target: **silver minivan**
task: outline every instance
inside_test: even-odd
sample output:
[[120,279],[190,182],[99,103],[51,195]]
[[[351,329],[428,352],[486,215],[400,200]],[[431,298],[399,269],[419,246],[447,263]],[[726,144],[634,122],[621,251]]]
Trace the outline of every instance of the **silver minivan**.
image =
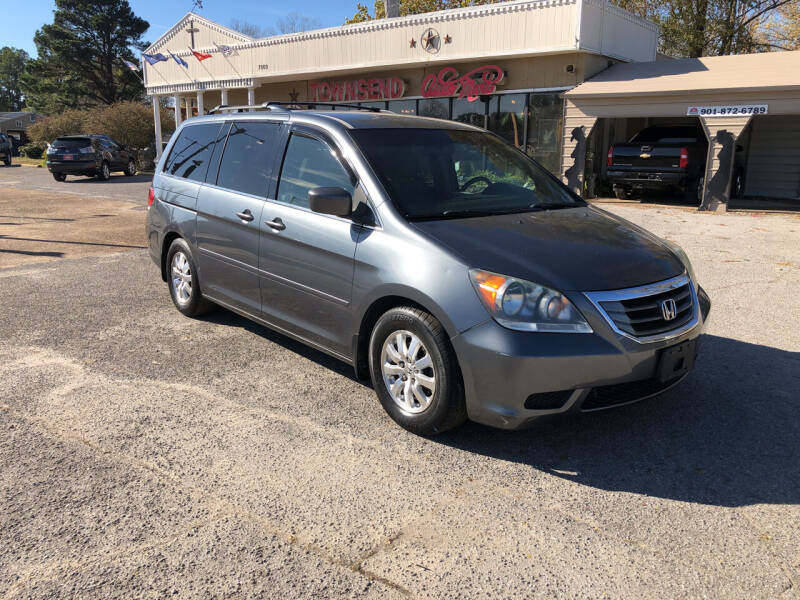
[[700,334],[710,309],[709,298],[697,282],[686,254],[678,247],[581,199],[525,154],[487,131],[451,121],[405,116],[377,110],[305,110],[270,102],[254,113],[223,107],[222,113],[188,120],[175,132],[158,165],[150,192],[146,229],[151,254],[179,312],[196,317],[219,305],[352,364],[358,377],[369,378],[385,411],[401,426],[420,435],[436,434],[470,420],[512,430],[544,416],[600,410],[651,397],[680,382],[693,368]]

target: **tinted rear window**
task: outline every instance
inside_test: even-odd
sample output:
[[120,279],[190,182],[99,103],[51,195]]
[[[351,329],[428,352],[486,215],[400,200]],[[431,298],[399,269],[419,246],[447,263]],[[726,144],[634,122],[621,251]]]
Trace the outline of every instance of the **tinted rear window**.
[[58,138],[52,143],[52,147],[63,149],[79,149],[91,146],[91,140],[88,138]]
[[652,127],[645,129],[633,136],[630,141],[632,142],[679,143],[692,143],[705,137],[702,131],[693,127]]
[[211,123],[189,126],[185,127],[180,133],[173,146],[164,167],[164,172],[175,176],[195,181],[204,181],[210,157],[212,153],[217,132],[220,127],[220,123]]
[[271,161],[279,131],[279,123],[263,122],[232,122],[220,164],[217,186],[265,198],[267,193],[268,179],[272,171]]

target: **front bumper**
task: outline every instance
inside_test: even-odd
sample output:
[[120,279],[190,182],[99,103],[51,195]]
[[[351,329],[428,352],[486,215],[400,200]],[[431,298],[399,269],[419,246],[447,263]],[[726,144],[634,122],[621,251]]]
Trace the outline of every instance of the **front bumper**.
[[515,331],[504,328],[491,319],[452,338],[463,376],[468,417],[473,421],[505,429],[517,429],[552,415],[598,410],[631,403],[662,392],[679,382],[682,376],[663,384],[655,378],[662,350],[698,338],[704,329],[710,306],[707,295],[698,287],[699,304],[697,324],[677,337],[643,344],[612,331],[610,324],[589,305],[579,301],[575,302],[594,330],[592,334],[535,333]]

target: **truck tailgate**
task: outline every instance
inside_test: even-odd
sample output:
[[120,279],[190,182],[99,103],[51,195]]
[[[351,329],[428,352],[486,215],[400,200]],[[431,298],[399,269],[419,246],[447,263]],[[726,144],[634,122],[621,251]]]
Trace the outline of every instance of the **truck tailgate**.
[[638,170],[664,170],[679,169],[680,163],[681,147],[641,144],[621,144],[613,146],[612,167],[632,167]]

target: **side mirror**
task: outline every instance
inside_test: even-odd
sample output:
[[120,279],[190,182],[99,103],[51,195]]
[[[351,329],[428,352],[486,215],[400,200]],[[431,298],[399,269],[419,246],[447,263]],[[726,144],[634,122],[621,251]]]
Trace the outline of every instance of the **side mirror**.
[[314,212],[342,217],[347,217],[351,215],[352,209],[352,196],[348,191],[340,187],[317,187],[308,191],[309,208]]

